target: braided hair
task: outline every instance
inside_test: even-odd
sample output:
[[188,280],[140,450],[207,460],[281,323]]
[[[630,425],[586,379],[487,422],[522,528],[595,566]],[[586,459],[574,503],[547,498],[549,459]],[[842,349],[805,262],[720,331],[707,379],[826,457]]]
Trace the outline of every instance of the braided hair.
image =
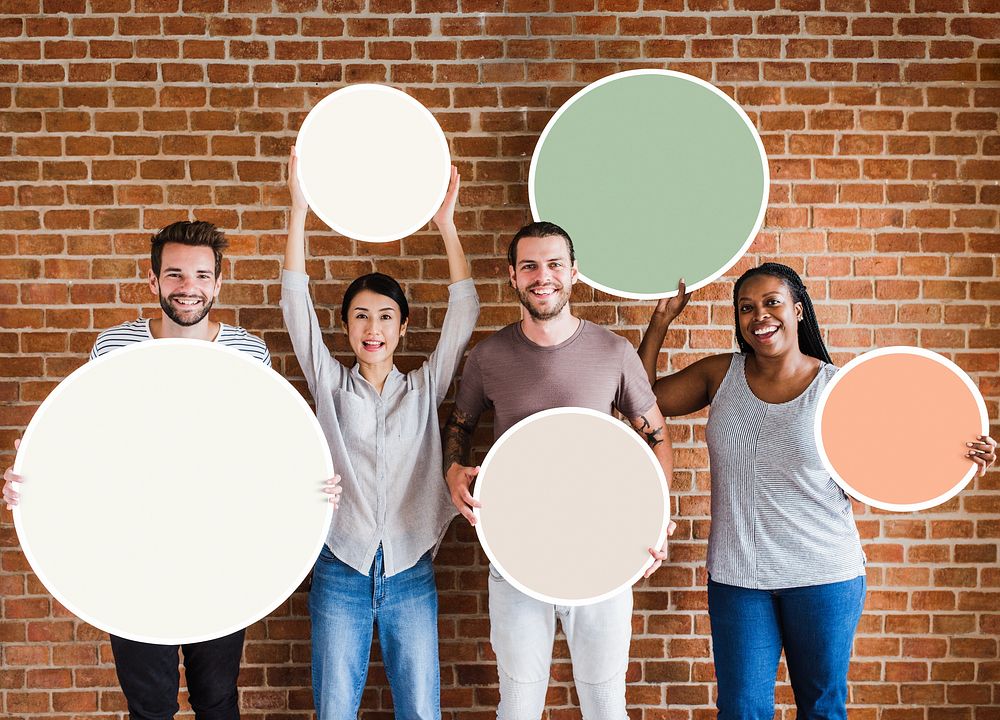
[[738,300],[740,288],[745,281],[757,275],[768,275],[782,280],[791,293],[794,301],[803,304],[803,317],[798,329],[798,341],[801,352],[830,364],[832,361],[824,344],[812,303],[806,288],[799,275],[791,268],[780,263],[766,262],[759,266],[746,271],[734,284],[733,299],[737,342],[741,351],[745,354],[753,353],[752,348],[740,332]]

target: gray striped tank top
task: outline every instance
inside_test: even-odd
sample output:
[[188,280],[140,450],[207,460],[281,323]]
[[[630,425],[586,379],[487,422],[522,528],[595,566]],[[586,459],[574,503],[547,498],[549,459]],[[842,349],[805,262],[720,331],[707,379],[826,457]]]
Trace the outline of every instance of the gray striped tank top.
[[849,580],[864,574],[865,561],[849,500],[822,465],[814,440],[813,425],[819,396],[838,368],[825,363],[803,394],[786,403],[773,404],[757,399],[746,382],[743,354],[734,354],[730,367],[711,404],[707,433],[711,472],[711,526],[707,565],[712,581],[751,589],[773,589],[815,585]]

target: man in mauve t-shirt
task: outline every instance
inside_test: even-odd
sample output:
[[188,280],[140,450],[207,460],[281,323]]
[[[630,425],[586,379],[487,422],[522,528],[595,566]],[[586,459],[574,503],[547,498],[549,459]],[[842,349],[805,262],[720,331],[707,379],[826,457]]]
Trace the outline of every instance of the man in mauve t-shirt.
[[[475,523],[470,487],[479,468],[467,466],[471,438],[483,410],[494,408],[494,440],[517,422],[539,411],[571,405],[609,413],[618,409],[648,442],[669,480],[672,473],[672,453],[663,418],[635,350],[628,341],[610,331],[573,315],[569,303],[571,288],[578,278],[572,242],[567,233],[553,223],[535,222],[521,229],[512,239],[508,253],[510,281],[522,304],[522,319],[479,342],[469,355],[462,375],[455,407],[445,427],[444,466],[452,501],[470,523]],[[557,615],[567,637],[582,714],[588,720],[625,720],[625,680],[631,635],[632,589],[597,604],[575,607],[557,606],[531,598],[510,585],[491,567],[489,587],[491,642],[497,659],[500,687],[499,720],[539,718],[544,709]],[[666,557],[665,551],[650,549],[655,561],[645,576],[655,571]]]

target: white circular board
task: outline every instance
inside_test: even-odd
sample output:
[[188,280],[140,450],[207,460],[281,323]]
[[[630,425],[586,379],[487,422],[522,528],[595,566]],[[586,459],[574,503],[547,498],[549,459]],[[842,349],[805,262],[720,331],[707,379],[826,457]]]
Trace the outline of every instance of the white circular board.
[[364,241],[387,242],[404,238],[426,225],[443,202],[450,178],[450,153],[444,133],[430,112],[406,93],[387,86],[359,83],[343,88],[322,99],[308,114],[301,127],[296,142],[299,181],[309,205],[319,218],[341,235]]
[[305,579],[326,538],[333,510],[321,488],[334,471],[328,447],[314,414],[293,387],[273,370],[239,351],[203,341],[166,339],[135,344],[89,362],[68,376],[41,405],[25,432],[14,469],[24,477],[20,502],[13,515],[21,546],[34,572],[52,595],[78,617],[102,630],[133,640],[163,644],[191,643],[220,637],[252,624],[280,605]]
[[474,495],[483,505],[475,511],[477,535],[492,564],[508,582],[531,597],[554,604],[572,606],[592,604],[613,596],[636,582],[653,561],[648,549],[662,546],[669,518],[668,489],[661,466],[648,446],[633,429],[609,415],[589,409],[570,407],[541,411],[515,424],[496,441],[480,468]]

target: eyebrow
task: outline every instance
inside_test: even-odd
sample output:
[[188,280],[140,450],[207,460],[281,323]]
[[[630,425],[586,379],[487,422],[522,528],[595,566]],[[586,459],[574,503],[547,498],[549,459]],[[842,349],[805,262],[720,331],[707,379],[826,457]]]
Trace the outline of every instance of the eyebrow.
[[[568,257],[564,256],[556,256],[548,259],[543,262],[562,261],[568,261]],[[535,263],[540,261],[532,259],[524,259],[520,261],[519,260],[518,265],[521,265],[525,263]]]
[[[207,268],[200,268],[192,271],[196,273],[201,273],[214,274],[214,268],[211,269]],[[178,267],[173,266],[162,269],[162,272],[169,272],[174,271],[183,272],[185,269]]]
[[[368,311],[368,308],[359,306],[355,306],[352,310],[356,311],[360,310],[364,311]],[[395,311],[395,308],[389,307],[384,307],[379,309],[381,311]]]
[[[764,297],[775,296],[780,296],[782,292],[778,291],[770,291],[766,293],[765,292]],[[751,300],[753,299],[745,296],[741,296],[738,300],[739,303],[745,300]]]

